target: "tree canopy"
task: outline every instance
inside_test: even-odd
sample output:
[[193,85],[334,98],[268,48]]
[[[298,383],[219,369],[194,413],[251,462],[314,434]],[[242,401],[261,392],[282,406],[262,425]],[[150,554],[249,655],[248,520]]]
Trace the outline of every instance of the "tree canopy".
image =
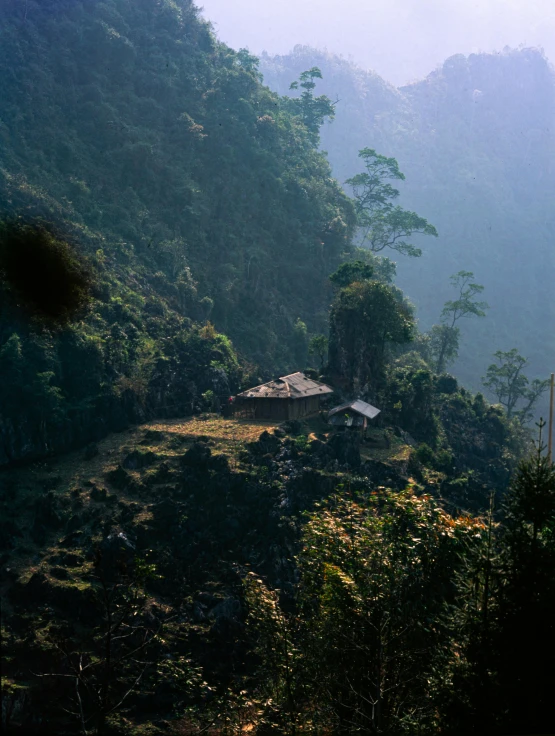
[[485,317],[488,304],[483,301],[478,301],[474,298],[483,292],[484,287],[474,282],[474,273],[467,271],[460,271],[450,277],[451,284],[459,294],[455,300],[450,300],[446,302],[441,314],[441,324],[433,326],[429,334],[430,341],[429,345],[436,372],[441,374],[447,366],[455,360],[458,355],[459,348],[460,328],[456,325],[461,319],[473,317]]
[[350,178],[345,182],[354,190],[355,208],[360,235],[360,244],[368,248],[375,254],[388,249],[414,257],[420,256],[423,251],[405,240],[418,233],[437,237],[437,232],[434,226],[415,213],[393,205],[393,201],[399,196],[400,192],[390,184],[390,180],[404,180],[405,176],[400,171],[396,159],[386,157],[377,153],[373,148],[363,148],[358,155],[364,162],[366,171]]
[[332,372],[345,380],[350,390],[357,388],[361,389],[370,383],[376,385],[382,377],[386,347],[390,343],[407,343],[413,338],[415,326],[413,310],[400,291],[394,287],[375,280],[356,281],[338,292],[332,306],[330,318],[330,368]]
[[496,362],[489,365],[486,375],[482,380],[484,386],[492,392],[506,409],[508,417],[517,419],[522,425],[532,418],[535,405],[542,394],[546,391],[550,380],[535,379],[531,382],[522,371],[527,364],[527,360],[514,348],[508,351],[497,351],[494,355]]

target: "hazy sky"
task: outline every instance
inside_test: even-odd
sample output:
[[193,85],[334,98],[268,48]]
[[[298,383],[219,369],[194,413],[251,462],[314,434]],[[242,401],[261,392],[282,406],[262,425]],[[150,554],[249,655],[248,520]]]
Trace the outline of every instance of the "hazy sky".
[[204,9],[204,16],[212,22],[219,38],[234,48],[245,47],[257,54],[265,50],[271,53],[287,53],[297,44],[310,45],[343,55],[366,68],[373,69],[393,84],[402,84],[425,76],[448,57],[456,53],[502,50],[505,45],[516,47],[521,44],[543,47],[548,57],[555,62],[555,0],[196,0]]

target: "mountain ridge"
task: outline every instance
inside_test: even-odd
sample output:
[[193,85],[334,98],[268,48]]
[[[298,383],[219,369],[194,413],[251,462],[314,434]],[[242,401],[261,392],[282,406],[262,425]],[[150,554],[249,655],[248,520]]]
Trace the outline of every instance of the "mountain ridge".
[[[478,54],[453,56],[425,79],[397,90],[372,72],[366,72],[334,54],[298,46],[288,57],[261,56],[261,69],[269,86],[281,92],[302,67],[320,66],[324,76],[319,89],[337,103],[335,120],[322,129],[322,148],[327,151],[335,175],[342,183],[361,168],[356,154],[365,146],[397,159],[407,181],[401,184],[401,204],[422,214],[439,229],[438,242],[420,241],[424,256],[419,260],[398,259],[398,283],[417,304],[422,329],[438,321],[443,302],[450,298],[448,275],[462,269],[471,270],[486,289],[484,296],[491,306],[488,318],[467,326],[460,358],[454,369],[464,382],[476,390],[495,349],[517,348],[530,359],[531,372],[544,376],[555,361],[555,349],[543,339],[555,316],[549,297],[551,272],[555,264],[550,244],[555,228],[550,206],[555,190],[553,119],[555,87],[553,72],[546,58],[536,49],[507,50],[502,54]],[[503,282],[512,284],[510,300],[503,287]]]

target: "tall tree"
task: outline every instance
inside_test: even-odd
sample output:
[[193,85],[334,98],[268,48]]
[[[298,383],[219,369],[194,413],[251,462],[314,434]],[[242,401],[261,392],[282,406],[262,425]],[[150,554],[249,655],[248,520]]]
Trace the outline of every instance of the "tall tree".
[[318,146],[319,140],[319,132],[326,119],[333,120],[335,113],[335,104],[326,95],[314,96],[314,90],[316,86],[315,79],[322,79],[322,73],[318,67],[313,67],[310,69],[301,73],[299,80],[291,83],[290,90],[295,90],[302,89],[303,91],[299,98],[294,98],[290,101],[293,111],[297,112],[300,116],[309,133],[314,144]]
[[360,260],[344,262],[329,278],[332,283],[335,287],[343,288],[357,281],[362,281],[371,279],[374,274],[374,270],[373,266]]
[[393,201],[401,194],[389,181],[404,180],[405,176],[399,169],[398,162],[393,158],[388,158],[377,153],[373,148],[363,148],[358,155],[364,162],[366,170],[345,181],[353,190],[355,201],[355,207],[360,235],[360,244],[368,248],[375,254],[388,248],[402,254],[417,257],[423,254],[421,250],[405,240],[416,234],[425,234],[437,237],[436,228],[414,212],[405,210],[399,206],[394,206]]
[[513,348],[509,351],[497,351],[494,355],[497,362],[492,364],[488,367],[486,375],[482,380],[483,385],[492,391],[499,401],[506,409],[508,418],[516,418],[522,425],[531,419],[538,400],[547,389],[549,380],[534,379],[531,383],[522,371],[527,363],[527,359],[520,355],[517,349]]
[[314,336],[309,340],[308,351],[310,355],[318,357],[320,362],[320,369],[323,370],[328,352],[329,341],[325,335],[319,334]]
[[381,377],[384,365],[386,346],[390,343],[406,343],[412,339],[414,331],[414,319],[411,306],[406,300],[399,289],[375,280],[356,281],[339,291],[333,303],[330,318],[330,338],[329,355],[331,371],[345,382],[350,391],[363,389],[370,384],[376,385]]
[[475,297],[484,291],[484,287],[476,283],[472,272],[462,270],[450,277],[451,283],[458,292],[457,298],[446,302],[441,314],[441,324],[433,326],[430,332],[430,349],[434,363],[434,367],[437,373],[442,373],[448,364],[454,361],[458,355],[460,330],[456,323],[463,319],[473,317],[484,317],[489,305],[483,301],[477,301]]
[[505,732],[548,733],[553,724],[552,696],[555,685],[555,671],[553,664],[555,653],[555,585],[553,575],[555,564],[555,467],[546,457],[541,435],[544,423],[540,421],[540,431],[535,454],[521,462],[505,501],[505,533],[501,540],[502,564],[501,568],[502,586],[498,606],[498,640],[495,647],[498,657],[496,665],[502,702]]

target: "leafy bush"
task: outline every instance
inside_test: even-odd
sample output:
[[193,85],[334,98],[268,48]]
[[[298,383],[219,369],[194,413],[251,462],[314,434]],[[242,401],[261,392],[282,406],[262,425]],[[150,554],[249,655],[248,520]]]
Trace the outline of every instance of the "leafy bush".
[[434,463],[435,459],[435,455],[432,449],[425,443],[421,443],[418,447],[415,454],[418,461],[422,464],[426,466],[431,467]]

